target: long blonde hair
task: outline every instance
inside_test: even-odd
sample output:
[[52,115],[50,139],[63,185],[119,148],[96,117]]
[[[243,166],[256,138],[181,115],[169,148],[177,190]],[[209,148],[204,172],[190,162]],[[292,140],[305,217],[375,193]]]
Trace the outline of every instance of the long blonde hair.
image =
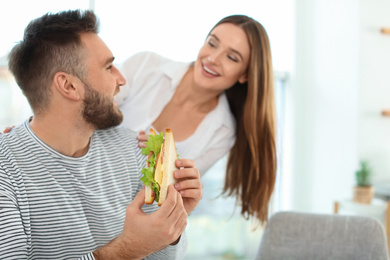
[[241,214],[247,219],[251,217],[257,218],[261,224],[268,220],[268,206],[274,189],[276,177],[276,119],[273,83],[273,69],[269,39],[263,26],[252,18],[242,15],[232,15],[224,18],[215,25],[213,29],[223,23],[231,23],[237,25],[245,31],[251,48],[250,60],[248,68],[248,81],[243,84],[237,83],[226,92],[231,110],[237,121],[235,143],[229,154],[223,193],[229,196],[234,194],[241,205]]

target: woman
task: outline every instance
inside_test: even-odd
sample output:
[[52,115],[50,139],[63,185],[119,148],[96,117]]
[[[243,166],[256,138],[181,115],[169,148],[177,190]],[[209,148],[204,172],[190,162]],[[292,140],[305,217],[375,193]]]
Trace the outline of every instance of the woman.
[[230,150],[223,193],[236,196],[242,208],[241,213],[245,218],[254,217],[262,223],[267,220],[269,201],[274,188],[276,173],[276,153],[275,140],[276,136],[274,96],[273,91],[273,71],[269,39],[263,26],[252,18],[241,15],[234,15],[223,18],[212,28],[194,63],[181,63],[172,61],[153,53],[140,53],[125,61],[120,68],[127,80],[127,85],[123,87],[117,99],[124,114],[124,125],[136,131],[142,130],[139,136],[141,148],[148,136],[144,133],[151,127],[158,131],[163,131],[168,127],[172,129],[177,143],[178,154],[182,157],[192,158],[202,175],[209,167]]

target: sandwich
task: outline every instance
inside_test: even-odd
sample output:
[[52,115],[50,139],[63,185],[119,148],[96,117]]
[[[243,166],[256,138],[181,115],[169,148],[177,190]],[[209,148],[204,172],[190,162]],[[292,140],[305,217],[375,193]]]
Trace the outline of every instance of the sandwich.
[[158,202],[158,205],[161,206],[167,197],[168,186],[176,183],[176,180],[173,175],[174,171],[178,170],[174,162],[178,159],[175,143],[171,129],[166,129],[165,136],[163,132],[157,135],[153,129],[150,129],[146,148],[142,148],[142,154],[148,155],[146,168],[142,169],[143,176],[141,179],[145,186],[145,204],[153,204],[154,201]]

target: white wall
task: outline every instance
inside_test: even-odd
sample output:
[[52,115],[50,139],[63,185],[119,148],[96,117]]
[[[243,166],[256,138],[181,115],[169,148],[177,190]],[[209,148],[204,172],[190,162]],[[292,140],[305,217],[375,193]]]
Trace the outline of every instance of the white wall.
[[284,208],[310,212],[331,213],[333,201],[352,197],[352,188],[355,183],[354,174],[358,167],[359,160],[368,159],[374,171],[373,182],[390,181],[390,118],[381,116],[381,110],[390,108],[390,82],[388,77],[390,70],[390,36],[381,34],[379,29],[384,26],[390,26],[390,0],[314,0],[310,1],[296,0],[296,23],[297,33],[295,65],[291,78],[292,86],[289,91],[288,116],[294,143],[290,146],[291,188],[289,203]]
[[153,51],[175,60],[191,61],[196,59],[199,49],[203,44],[209,31],[219,20],[226,16],[236,14],[245,14],[259,21],[266,29],[271,42],[274,68],[278,71],[290,70],[292,66],[292,47],[289,43],[294,39],[294,32],[292,22],[294,0],[241,0],[238,4],[237,0],[199,0],[195,1],[163,0],[136,1],[114,0],[110,1],[100,0],[95,0],[95,10],[101,21],[101,36],[113,52],[117,61],[121,61],[140,51]]
[[385,26],[390,27],[390,0],[361,0],[360,33],[360,53],[361,57],[359,78],[360,84],[358,123],[359,130],[358,135],[358,146],[359,158],[368,160],[373,168],[374,180],[376,182],[390,181],[390,117],[384,117],[379,113],[384,109],[390,109],[390,35],[386,35],[379,33],[380,28]]
[[297,33],[295,67],[291,76],[292,85],[288,97],[288,115],[293,139],[293,143],[290,148],[291,176],[291,190],[289,203],[285,208],[303,211],[327,213],[332,212],[333,201],[341,198],[350,197],[352,191],[354,170],[357,166],[358,158],[357,150],[358,144],[357,132],[358,118],[359,60],[359,5],[357,0],[313,0],[309,1],[296,0],[296,27]]

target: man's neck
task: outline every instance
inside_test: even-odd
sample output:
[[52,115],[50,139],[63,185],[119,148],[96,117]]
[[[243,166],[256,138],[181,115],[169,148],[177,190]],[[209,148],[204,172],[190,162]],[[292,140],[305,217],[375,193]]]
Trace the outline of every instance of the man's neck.
[[73,157],[79,157],[84,155],[88,152],[90,139],[95,129],[83,122],[76,122],[64,118],[60,121],[58,116],[52,117],[52,116],[33,117],[30,122],[30,126],[34,133],[44,142],[52,148],[65,155]]

